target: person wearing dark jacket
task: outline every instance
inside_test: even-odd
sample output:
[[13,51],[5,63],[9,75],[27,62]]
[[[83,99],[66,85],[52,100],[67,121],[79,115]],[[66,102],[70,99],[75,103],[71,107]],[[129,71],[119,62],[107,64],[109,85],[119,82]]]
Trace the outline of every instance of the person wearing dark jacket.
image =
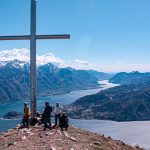
[[52,129],[51,128],[51,117],[52,107],[48,105],[50,104],[47,102],[45,102],[45,108],[43,113],[44,125],[44,130],[46,130],[46,128]]
[[59,125],[61,129],[62,132],[64,127],[67,131],[68,125],[68,116],[67,115],[63,113],[63,114],[60,115]]

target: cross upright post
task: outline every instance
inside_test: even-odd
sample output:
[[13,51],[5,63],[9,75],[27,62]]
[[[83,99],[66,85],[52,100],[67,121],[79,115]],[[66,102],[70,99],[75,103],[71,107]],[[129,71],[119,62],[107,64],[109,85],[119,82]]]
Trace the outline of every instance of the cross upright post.
[[36,118],[37,114],[36,113],[37,106],[36,101],[36,40],[39,39],[69,39],[70,37],[70,35],[69,34],[53,35],[36,35],[36,0],[31,0],[31,18],[30,33],[31,31],[30,35],[12,36],[0,36],[0,40],[30,40],[30,91],[31,109],[31,117],[32,119]]
[[30,91],[31,107],[31,117],[34,118],[36,117],[36,111],[37,113],[36,108],[36,36],[35,38],[36,32],[36,2],[37,1],[33,0],[31,2],[31,30],[30,28],[31,32],[30,48]]

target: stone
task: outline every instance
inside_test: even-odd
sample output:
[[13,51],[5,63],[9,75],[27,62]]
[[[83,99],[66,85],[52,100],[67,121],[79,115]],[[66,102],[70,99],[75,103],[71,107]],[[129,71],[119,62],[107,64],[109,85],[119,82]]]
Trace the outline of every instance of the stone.
[[50,149],[51,150],[56,150],[56,148],[52,146]]
[[21,137],[22,140],[25,140],[26,138],[26,136]]
[[101,142],[97,141],[92,144],[96,145],[101,145]]
[[53,133],[49,132],[44,133],[48,136],[51,135],[53,135]]

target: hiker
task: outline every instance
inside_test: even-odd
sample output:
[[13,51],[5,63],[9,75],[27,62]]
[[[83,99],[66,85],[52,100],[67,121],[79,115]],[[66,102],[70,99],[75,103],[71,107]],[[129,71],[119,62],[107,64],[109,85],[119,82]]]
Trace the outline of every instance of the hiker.
[[44,129],[45,131],[47,127],[48,128],[51,130],[51,116],[52,108],[53,107],[49,106],[49,102],[45,102],[45,108],[43,114],[44,125]]
[[60,103],[56,103],[56,106],[54,107],[55,121],[55,126],[57,126],[57,122],[60,118],[60,116],[62,112],[63,109],[61,105],[58,104]]
[[66,131],[68,127],[68,116],[66,114],[62,113],[60,117],[59,124],[59,125],[61,129],[62,132],[63,130],[64,127]]
[[29,111],[28,103],[26,101],[24,104],[24,114],[22,122],[23,126],[27,126],[25,127],[29,128],[29,120],[28,122],[29,118],[30,110]]

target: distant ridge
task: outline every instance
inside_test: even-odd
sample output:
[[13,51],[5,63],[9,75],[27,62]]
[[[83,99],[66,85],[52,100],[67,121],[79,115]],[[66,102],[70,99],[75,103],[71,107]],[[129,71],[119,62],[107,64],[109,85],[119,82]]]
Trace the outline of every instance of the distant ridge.
[[108,81],[112,83],[123,84],[132,84],[143,83],[149,81],[150,81],[150,72],[142,73],[141,73],[137,71],[134,71],[129,73],[123,72],[118,73],[112,77],[112,78]]

